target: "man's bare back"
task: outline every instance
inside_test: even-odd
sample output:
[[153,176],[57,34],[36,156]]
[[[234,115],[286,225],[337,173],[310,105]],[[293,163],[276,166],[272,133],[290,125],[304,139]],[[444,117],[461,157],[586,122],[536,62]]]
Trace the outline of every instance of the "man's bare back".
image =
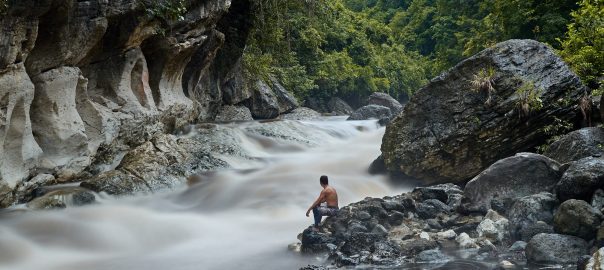
[[326,186],[321,192],[321,197],[325,199],[322,202],[328,203],[327,204],[327,206],[334,207],[338,207],[338,196],[336,191],[333,187],[329,186]]

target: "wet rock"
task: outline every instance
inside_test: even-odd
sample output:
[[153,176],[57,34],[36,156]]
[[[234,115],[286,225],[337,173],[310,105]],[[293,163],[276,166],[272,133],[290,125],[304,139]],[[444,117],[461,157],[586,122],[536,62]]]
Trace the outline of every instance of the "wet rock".
[[31,200],[35,197],[42,195],[43,194],[37,194],[40,188],[46,185],[52,184],[55,180],[55,176],[48,174],[39,174],[29,180],[24,182],[16,188],[17,197],[20,198],[21,202],[26,202]]
[[447,205],[440,201],[435,199],[429,199],[416,205],[416,212],[421,218],[426,219],[435,218],[441,215],[445,215],[451,212],[451,208]]
[[513,205],[509,211],[508,217],[512,225],[512,232],[517,234],[525,228],[534,224],[538,221],[542,221],[549,224],[553,223],[553,213],[559,202],[553,194],[545,192],[523,197],[517,200]]
[[551,234],[549,233],[554,233],[554,229],[553,226],[546,223],[542,221],[537,221],[537,222],[523,226],[519,229],[518,234],[520,235],[520,239],[523,241],[529,241],[536,235],[542,233]]
[[604,187],[604,158],[599,158],[588,157],[572,162],[556,186],[556,194],[561,201],[572,199],[578,199],[587,201],[591,201],[592,196],[594,191],[600,188]]
[[452,259],[448,256],[442,253],[440,250],[436,249],[431,249],[433,250],[426,250],[419,253],[415,258],[417,262],[430,263],[445,263],[451,260]]
[[562,163],[566,163],[579,160],[588,157],[600,157],[604,155],[604,149],[600,146],[604,145],[604,129],[599,127],[588,127],[590,128],[585,128],[571,132],[561,137],[560,139],[548,146],[544,154],[549,157]]
[[444,239],[452,239],[456,238],[457,234],[452,230],[448,230],[443,232],[438,232],[437,234],[437,238]]
[[219,111],[214,121],[220,122],[241,121],[249,121],[253,120],[250,110],[246,107],[242,106],[234,106],[228,105],[222,107]]
[[349,115],[353,113],[354,111],[350,105],[343,100],[337,97],[332,97],[328,103],[327,105],[329,109],[330,112],[336,115]]
[[604,248],[600,248],[589,258],[586,264],[584,269],[587,270],[591,270],[604,269]]
[[604,190],[600,189],[599,189],[595,191],[592,197],[591,204],[594,208],[601,211],[602,212],[603,207],[604,209]]
[[333,239],[326,234],[314,231],[313,229],[309,227],[303,231],[301,240],[302,244],[301,248],[302,252],[308,253],[312,253],[323,252],[330,250],[327,245],[333,243]]
[[459,186],[449,183],[447,184],[441,184],[432,186],[422,187],[417,187],[412,191],[412,195],[416,200],[423,201],[430,199],[435,199],[447,204],[449,200],[449,196],[455,194],[462,194],[463,192]]
[[527,245],[527,242],[521,241],[517,241],[513,243],[508,250],[510,252],[520,252],[524,251]]
[[580,256],[588,254],[588,246],[585,240],[574,236],[557,234],[546,234],[542,233],[535,236],[528,242],[525,253],[529,262],[534,263],[559,263],[561,264],[576,263]]
[[362,120],[375,119],[379,120],[385,118],[389,119],[392,115],[391,110],[387,107],[376,105],[367,105],[360,108],[353,112],[347,120]]
[[428,240],[420,238],[418,239],[410,239],[402,241],[401,246],[401,254],[403,254],[409,256],[417,254],[425,250],[435,249],[438,248],[438,243],[434,240]]
[[377,105],[387,107],[391,110],[393,116],[395,116],[399,114],[403,109],[403,105],[402,105],[396,100],[386,93],[377,92],[374,92],[369,96],[368,100],[368,104],[371,105]]
[[[508,230],[509,222],[506,218],[499,216],[494,217],[487,217],[477,226],[476,230],[478,233],[479,237],[483,237],[495,243],[500,242],[508,236]],[[492,213],[491,216],[495,216]]]
[[[509,40],[497,44],[463,61],[447,72],[435,78],[416,93],[406,105],[403,113],[394,119],[386,129],[381,149],[387,167],[392,171],[399,171],[421,180],[426,184],[449,183],[462,183],[473,177],[498,160],[508,157],[516,153],[529,150],[543,141],[541,129],[559,119],[574,122],[579,116],[574,103],[562,106],[557,101],[561,99],[578,100],[586,91],[579,79],[554,51],[544,44],[531,40]],[[529,84],[534,83],[544,106],[541,110],[524,115],[518,108],[516,91],[520,86]],[[495,92],[490,95],[484,91],[475,91],[471,83],[475,75],[491,68],[495,71],[493,78]]]
[[303,267],[298,270],[327,270],[327,268],[323,266],[317,265],[310,265]]
[[498,161],[466,184],[464,191],[464,198],[462,201],[462,208],[468,212],[485,212],[489,209],[492,198],[518,198],[534,194],[545,191],[547,192],[552,191],[554,187],[560,178],[561,174],[560,164],[551,159],[541,155],[530,153],[520,153],[512,157],[506,158]]
[[588,241],[596,237],[596,232],[600,224],[603,215],[586,202],[581,200],[576,200],[572,199],[562,203],[554,215],[554,228],[557,233],[572,235],[583,238]]
[[321,117],[321,114],[309,108],[304,107],[300,107],[295,109],[288,113],[284,114],[281,115],[280,118],[286,120],[313,120],[317,119]]
[[94,203],[96,200],[96,198],[94,194],[90,192],[86,191],[80,191],[73,194],[72,195],[72,204],[76,206],[80,206],[87,205]]
[[386,174],[388,173],[387,169],[385,166],[384,161],[382,156],[381,155],[373,161],[370,165],[368,169],[368,172],[373,175]]
[[468,249],[479,248],[479,247],[476,242],[476,240],[471,238],[467,233],[460,233],[455,239],[461,249]]

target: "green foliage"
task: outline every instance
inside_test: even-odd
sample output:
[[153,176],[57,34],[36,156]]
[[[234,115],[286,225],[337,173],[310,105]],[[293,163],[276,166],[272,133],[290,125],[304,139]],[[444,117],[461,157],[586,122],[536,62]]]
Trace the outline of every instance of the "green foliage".
[[474,74],[473,79],[470,81],[474,91],[479,92],[483,92],[487,94],[487,98],[484,105],[490,105],[492,101],[492,95],[495,91],[495,84],[494,80],[495,74],[495,69],[492,67],[487,68],[489,69],[485,68],[481,69],[477,74]]
[[540,97],[540,93],[539,89],[535,86],[533,82],[524,82],[515,92],[518,98],[516,102],[517,109],[519,113],[520,118],[524,118],[529,116],[533,112],[539,111],[543,106],[542,101]]
[[562,56],[571,66],[584,82],[594,89],[603,85],[602,79],[604,76],[604,0],[582,0],[579,2],[580,8],[572,13],[573,22],[568,25],[568,31],[565,37],[561,42],[562,48],[560,52]]
[[538,153],[543,153],[547,150],[549,145],[554,142],[558,140],[563,135],[573,130],[573,124],[567,120],[563,120],[557,117],[554,117],[552,123],[544,127],[539,130],[540,132],[548,137],[545,144],[537,147]]
[[187,11],[186,0],[141,0],[141,4],[144,6],[146,14],[151,18],[156,18],[165,21],[180,21],[184,20],[184,16]]

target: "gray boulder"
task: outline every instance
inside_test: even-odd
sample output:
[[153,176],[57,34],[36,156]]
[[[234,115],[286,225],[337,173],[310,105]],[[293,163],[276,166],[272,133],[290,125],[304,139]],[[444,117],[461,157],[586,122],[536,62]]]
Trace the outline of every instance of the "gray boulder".
[[528,261],[532,263],[550,264],[553,263],[565,264],[570,263],[576,263],[581,256],[588,254],[588,245],[586,241],[580,238],[574,236],[557,234],[548,234],[542,233],[533,237],[528,243],[526,247],[525,253]]
[[538,222],[522,227],[519,231],[519,235],[521,240],[524,241],[529,241],[536,235],[543,233],[549,234],[550,233],[554,233],[554,231],[553,226],[550,225],[542,221],[536,221]]
[[330,112],[336,115],[349,115],[353,113],[354,111],[350,105],[343,100],[337,97],[332,97],[334,98],[331,98],[327,105]]
[[[586,91],[580,80],[560,58],[547,45],[531,40],[509,40],[491,47],[460,63],[447,72],[435,78],[416,93],[406,105],[402,114],[395,118],[386,129],[381,148],[387,168],[392,171],[400,171],[408,175],[422,180],[427,184],[464,182],[472,178],[494,162],[519,152],[528,150],[543,143],[545,138],[541,130],[559,119],[572,122],[579,119],[575,104],[560,105],[559,99],[578,100]],[[516,91],[523,85],[527,87],[533,86],[544,106],[540,109],[524,113]],[[477,75],[491,69],[495,72],[489,78],[492,83],[494,91],[477,90],[472,84]]]
[[280,118],[286,120],[313,120],[317,119],[321,117],[321,114],[309,108],[305,107],[299,107],[288,113],[284,114],[281,115]]
[[353,112],[347,120],[362,120],[375,119],[379,120],[384,118],[389,119],[392,115],[391,110],[387,107],[382,106],[378,105],[367,105],[360,108]]
[[604,145],[604,129],[597,127],[588,127],[590,128],[585,128],[571,132],[565,135],[550,145],[548,147],[544,154],[545,155],[562,163],[566,163],[587,157],[596,156],[602,156],[604,152],[602,145]]
[[417,262],[430,263],[445,263],[451,260],[452,259],[448,256],[442,253],[440,250],[436,249],[433,249],[429,250],[425,250],[416,255],[416,258],[415,256]]
[[472,212],[486,212],[490,207],[491,201],[495,198],[499,199],[508,198],[515,199],[545,191],[550,193],[560,178],[561,174],[560,164],[552,159],[541,155],[530,153],[520,153],[515,156],[503,159],[498,161],[482,172],[468,183],[464,190],[464,197],[462,200],[462,206],[465,211]]
[[562,201],[570,199],[579,199],[587,201],[591,201],[594,192],[599,188],[604,187],[604,159],[600,158],[588,157],[572,162],[569,167],[564,173],[560,181],[556,186],[556,191],[558,198]]
[[280,110],[279,101],[278,103],[277,97],[270,87],[263,80],[258,80],[255,85],[252,97],[248,103],[252,103],[247,106],[249,107],[253,117],[259,119],[272,119],[279,116]]
[[398,115],[403,109],[403,105],[402,105],[395,99],[386,93],[376,92],[370,95],[368,99],[368,104],[373,105],[378,105],[386,107],[388,107],[391,111],[394,116]]
[[290,112],[299,106],[297,99],[284,88],[275,78],[271,78],[272,87],[273,91],[276,96],[279,107],[279,113],[286,113]]
[[600,212],[594,209],[591,205],[584,201],[571,199],[562,203],[554,215],[554,230],[558,233],[577,236],[587,240],[588,241],[596,237],[596,233],[600,224],[602,216]]
[[511,224],[513,233],[518,233],[531,226],[537,222],[542,221],[549,224],[553,223],[553,214],[555,207],[559,204],[554,194],[543,192],[537,194],[524,197],[521,198],[516,201],[508,212],[508,217]]
[[216,115],[215,121],[219,122],[242,121],[249,121],[253,120],[252,114],[248,108],[243,106],[236,106],[228,105],[222,107],[219,111],[217,117]]

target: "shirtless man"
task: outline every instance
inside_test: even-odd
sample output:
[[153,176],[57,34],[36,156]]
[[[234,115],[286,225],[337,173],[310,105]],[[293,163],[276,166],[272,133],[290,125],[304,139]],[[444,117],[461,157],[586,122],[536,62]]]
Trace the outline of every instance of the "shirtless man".
[[[323,189],[319,196],[316,200],[309,208],[306,213],[307,218],[311,210],[312,210],[314,218],[314,228],[318,229],[320,223],[323,216],[333,216],[337,214],[339,209],[338,206],[338,198],[336,190],[332,187],[328,185],[328,177],[324,175],[320,177],[320,183]],[[320,206],[321,203],[326,203],[327,206]]]

